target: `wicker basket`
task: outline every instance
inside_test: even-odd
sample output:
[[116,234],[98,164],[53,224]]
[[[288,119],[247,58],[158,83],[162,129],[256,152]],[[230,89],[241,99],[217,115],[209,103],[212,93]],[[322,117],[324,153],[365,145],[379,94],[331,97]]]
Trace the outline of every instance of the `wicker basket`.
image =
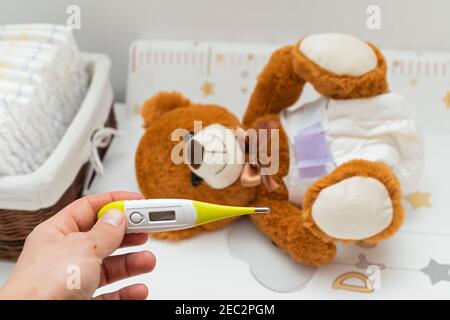
[[[44,164],[39,167],[36,171],[28,175],[0,177],[0,259],[16,260],[22,249],[25,239],[35,226],[52,216],[70,203],[79,198],[82,194],[84,187],[92,181],[89,159],[92,146],[90,140],[95,132],[103,127],[117,128],[113,106],[113,95],[109,77],[111,64],[109,58],[100,54],[83,53],[82,57],[90,77],[90,82],[88,90],[80,108],[59,144]],[[107,147],[97,150],[100,157],[104,157]]]
[[[33,229],[37,225],[51,217],[63,208],[81,196],[87,175],[89,163],[85,163],[81,168],[71,186],[65,192],[61,198],[53,206],[36,211],[8,210],[0,210],[0,259],[16,260],[20,254],[25,240],[28,235]],[[113,108],[112,107],[107,121],[105,127],[117,128],[117,125]],[[106,152],[108,147],[99,149],[99,154],[102,159]]]

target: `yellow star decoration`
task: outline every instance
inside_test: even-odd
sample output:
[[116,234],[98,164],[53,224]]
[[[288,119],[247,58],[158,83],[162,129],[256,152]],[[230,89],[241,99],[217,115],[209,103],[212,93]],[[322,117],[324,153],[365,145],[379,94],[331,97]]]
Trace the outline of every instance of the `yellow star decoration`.
[[26,41],[30,38],[29,37],[28,33],[24,30],[20,36],[20,40],[25,41]]
[[426,193],[417,192],[410,194],[404,198],[411,204],[411,205],[413,209],[417,209],[421,207],[432,207],[431,202],[430,204],[430,199],[431,193]]
[[416,86],[418,82],[418,80],[414,78],[410,80],[410,83],[412,86]]
[[215,84],[206,80],[205,80],[200,89],[205,97],[207,97],[215,94]]
[[218,63],[223,62],[224,58],[224,55],[221,53],[217,53],[215,57],[216,59],[216,63]]
[[448,110],[449,108],[450,110],[450,91],[448,91],[446,95],[442,98],[444,99],[442,99]]

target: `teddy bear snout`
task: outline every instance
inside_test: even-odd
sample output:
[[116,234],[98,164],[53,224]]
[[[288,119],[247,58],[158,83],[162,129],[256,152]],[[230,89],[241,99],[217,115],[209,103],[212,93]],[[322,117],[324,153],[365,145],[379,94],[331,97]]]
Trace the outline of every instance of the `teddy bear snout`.
[[223,189],[233,184],[240,176],[245,158],[238,141],[233,131],[219,124],[212,124],[197,133],[188,141],[186,151],[186,162],[193,173],[203,179],[208,185],[214,189]]

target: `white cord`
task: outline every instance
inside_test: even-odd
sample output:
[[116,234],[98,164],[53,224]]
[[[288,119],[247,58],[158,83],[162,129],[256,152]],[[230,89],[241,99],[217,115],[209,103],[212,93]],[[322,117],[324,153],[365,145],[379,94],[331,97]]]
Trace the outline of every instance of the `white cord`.
[[98,129],[94,132],[91,138],[90,153],[90,162],[95,172],[101,177],[104,173],[104,168],[98,152],[98,148],[104,148],[108,146],[113,136],[118,136],[122,134],[119,130],[113,128],[106,127]]

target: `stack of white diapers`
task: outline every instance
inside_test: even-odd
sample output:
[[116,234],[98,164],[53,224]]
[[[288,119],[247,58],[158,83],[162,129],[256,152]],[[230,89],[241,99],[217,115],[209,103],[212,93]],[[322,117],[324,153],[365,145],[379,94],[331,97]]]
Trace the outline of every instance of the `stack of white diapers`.
[[71,30],[65,26],[41,24],[15,25],[0,26],[0,176],[28,174],[37,169],[49,156],[57,146],[81,104],[88,86],[88,75],[82,63],[80,55]]

